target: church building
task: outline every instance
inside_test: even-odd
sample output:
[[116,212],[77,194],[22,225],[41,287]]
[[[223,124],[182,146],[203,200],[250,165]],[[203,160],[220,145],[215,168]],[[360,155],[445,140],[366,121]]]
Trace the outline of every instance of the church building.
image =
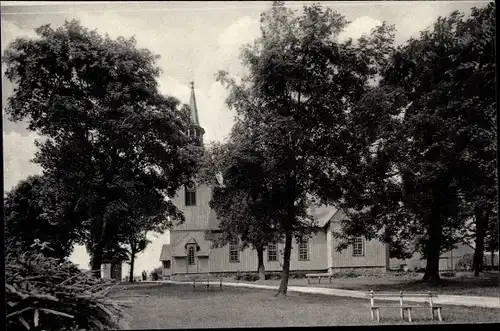
[[[215,212],[209,207],[212,191],[212,187],[191,182],[181,188],[173,200],[175,204],[185,215],[185,222],[170,229],[170,244],[163,245],[160,258],[163,268],[163,277],[178,276],[189,274],[228,273],[238,272],[257,271],[257,251],[247,248],[241,252],[237,238],[222,248],[212,248],[210,242],[205,239],[205,230],[217,230],[218,221]],[[322,206],[309,209],[317,220],[319,229],[315,235],[298,243],[294,240],[292,246],[290,269],[295,271],[320,272],[331,272],[337,269],[350,268],[365,268],[385,270],[389,269],[389,246],[376,240],[367,241],[362,237],[356,238],[354,244],[340,252],[336,251],[336,240],[333,235],[333,231],[340,228],[340,222],[346,215],[332,206]],[[266,248],[264,256],[264,263],[266,271],[282,271],[283,256],[279,253],[284,250],[284,243],[272,243]],[[193,83],[191,83],[190,107],[192,124],[194,128],[194,133],[202,140],[204,131],[199,122],[198,111]]]

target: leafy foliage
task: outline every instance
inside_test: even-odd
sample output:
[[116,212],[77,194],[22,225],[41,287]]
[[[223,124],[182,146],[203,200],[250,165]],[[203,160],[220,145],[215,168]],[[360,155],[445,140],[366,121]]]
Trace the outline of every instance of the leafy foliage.
[[150,274],[153,278],[153,280],[159,279],[161,278],[163,273],[163,269],[162,267],[158,267],[158,268],[153,269]]
[[379,70],[387,61],[392,47],[394,27],[383,24],[370,35],[362,37],[356,45],[352,40],[339,43],[337,36],[349,24],[340,14],[316,4],[305,6],[301,14],[283,6],[283,2],[274,2],[272,8],[261,16],[261,37],[252,45],[247,45],[242,52],[243,61],[249,72],[239,85],[226,73],[221,72],[217,78],[232,89],[227,104],[237,111],[242,127],[256,137],[256,150],[264,161],[259,181],[269,193],[265,219],[277,224],[276,230],[285,235],[285,245],[282,281],[279,292],[286,294],[292,238],[299,238],[314,232],[315,220],[306,212],[311,204],[335,203],[344,196],[340,184],[345,174],[345,167],[352,157],[346,140],[349,136],[345,123],[350,119],[349,112],[360,100],[369,86],[370,81],[376,78]]
[[224,144],[213,144],[209,150],[210,157],[204,169],[206,180],[213,182],[216,173],[222,173],[223,183],[214,187],[210,203],[210,207],[216,212],[219,222],[217,230],[208,230],[205,237],[211,241],[214,247],[220,247],[228,244],[232,238],[236,237],[242,240],[241,250],[249,246],[258,251],[258,267],[261,274],[265,272],[264,268],[263,253],[265,247],[268,243],[281,240],[282,234],[275,229],[279,226],[269,218],[268,210],[271,203],[270,194],[265,184],[265,180],[262,176],[264,159],[255,148],[257,143],[255,135],[251,136],[249,131],[242,128],[243,123],[239,122],[232,130],[230,140]]
[[462,270],[467,271],[472,270],[473,258],[473,254],[465,253],[456,264],[455,267],[458,270]]
[[494,252],[497,251],[498,253],[499,245],[499,222],[490,221],[485,242],[485,247],[486,251],[490,252]]
[[241,280],[253,282],[259,280],[259,275],[255,273],[251,273],[248,272],[244,273],[237,273],[234,277],[235,280]]
[[495,66],[493,58],[495,6],[491,4],[484,8],[472,10],[472,16],[465,20],[458,11],[437,20],[432,28],[421,32],[420,38],[410,40],[395,51],[385,69],[379,85],[372,88],[353,109],[349,130],[352,134],[347,140],[357,156],[349,166],[349,171],[358,175],[343,183],[345,191],[349,192],[342,204],[351,217],[343,223],[343,237],[348,239],[360,234],[390,242],[395,238],[406,241],[412,251],[420,250],[427,259],[426,278],[438,280],[439,253],[448,249],[464,237],[461,229],[479,200],[488,203],[490,212],[496,200],[493,183],[496,173],[493,150],[496,146],[495,117],[492,111],[495,107],[493,81]]
[[125,316],[122,307],[107,297],[113,285],[110,281],[98,280],[89,274],[81,272],[73,263],[46,256],[46,252],[53,250],[48,245],[37,240],[33,245],[32,249],[26,250],[12,241],[8,242],[6,248],[5,280],[6,302],[6,314],[7,330],[19,330],[23,329],[34,330],[91,330],[114,329],[125,326],[120,320]]
[[124,227],[119,230],[122,235],[122,238],[118,244],[120,249],[124,250],[130,265],[129,281],[132,282],[134,273],[135,261],[137,254],[145,250],[151,242],[147,237],[148,233],[163,233],[168,227],[171,224],[165,220],[159,219],[155,217],[148,217],[134,211],[127,218],[127,222],[123,222]]
[[[29,129],[47,137],[46,141],[37,143],[39,148],[35,160],[43,169],[44,175],[57,183],[63,193],[79,192],[72,208],[81,218],[78,223],[82,234],[81,239],[91,253],[93,270],[100,269],[103,250],[120,242],[124,236],[120,231],[132,216],[141,215],[168,226],[171,219],[183,221],[183,214],[165,197],[172,197],[181,185],[198,171],[202,146],[198,140],[183,133],[190,128],[188,112],[173,98],[160,95],[157,80],[161,70],[156,63],[157,56],[144,49],[137,49],[135,39],[102,37],[95,31],[89,31],[73,20],[56,29],[46,25],[36,29],[39,39],[33,40],[18,37],[3,54],[7,78],[17,85],[5,111],[13,121],[28,120]],[[70,201],[69,197],[62,195],[63,201]]]
[[69,205],[70,201],[60,200],[61,195],[57,188],[57,184],[43,176],[35,175],[23,180],[6,195],[4,202],[4,221],[5,237],[16,241],[18,246],[28,251],[34,240],[38,239],[49,243],[53,249],[46,252],[50,257],[64,258],[71,254],[73,244],[79,236],[75,222],[78,218]]

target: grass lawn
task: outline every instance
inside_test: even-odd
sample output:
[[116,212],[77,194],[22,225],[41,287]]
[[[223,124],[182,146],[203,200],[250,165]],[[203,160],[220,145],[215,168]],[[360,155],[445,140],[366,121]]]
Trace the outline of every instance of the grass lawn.
[[[130,301],[128,324],[129,328],[137,329],[168,328],[197,328],[311,326],[362,325],[373,325],[378,323],[371,320],[368,300],[321,295],[289,293],[287,297],[274,297],[274,291],[226,287],[221,291],[214,289],[208,292],[201,289],[194,292],[190,286],[169,284],[150,284],[125,285],[115,288],[112,295],[119,300]],[[500,322],[499,309],[476,308],[453,306],[444,306],[442,314],[445,323]],[[381,311],[381,324],[410,324],[406,321],[402,322],[399,318],[399,311],[395,309]],[[414,323],[432,323],[428,312],[425,308],[412,312]]]
[[[499,297],[500,291],[498,273],[485,273],[480,277],[458,276],[460,277],[443,278],[441,284],[433,286],[421,281],[422,274],[412,274],[402,277],[371,277],[349,278],[333,278],[330,285],[328,279],[322,279],[319,285],[317,279],[311,280],[312,284],[308,285],[307,279],[289,279],[289,285],[298,286],[308,286],[333,288],[350,290],[367,291],[371,290],[378,291],[397,291],[401,290],[409,292],[426,292],[430,290],[439,294],[480,296],[484,296]],[[270,280],[260,281],[252,282],[253,283],[279,286],[280,280]],[[234,279],[229,278],[225,280],[236,282]]]

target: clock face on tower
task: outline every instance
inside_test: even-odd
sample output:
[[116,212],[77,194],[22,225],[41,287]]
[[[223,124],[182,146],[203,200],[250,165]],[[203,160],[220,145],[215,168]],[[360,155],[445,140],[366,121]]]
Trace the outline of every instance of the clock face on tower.
[[192,192],[195,191],[196,187],[195,183],[192,181],[191,181],[186,184],[186,189],[188,192]]

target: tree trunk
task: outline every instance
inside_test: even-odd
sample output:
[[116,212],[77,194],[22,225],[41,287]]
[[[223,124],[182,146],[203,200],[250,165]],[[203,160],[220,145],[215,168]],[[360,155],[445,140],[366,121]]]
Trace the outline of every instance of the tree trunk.
[[429,227],[428,240],[425,247],[426,251],[426,269],[422,280],[431,282],[436,283],[440,281],[439,269],[440,253],[442,234],[442,226],[440,217],[433,213],[429,222]]
[[477,207],[475,211],[476,227],[476,245],[474,253],[473,262],[473,266],[474,276],[479,276],[479,272],[482,270],[484,261],[485,239],[487,234],[489,215],[489,211],[481,207]]
[[105,238],[107,227],[107,223],[102,216],[97,216],[99,217],[94,217],[91,221],[91,232],[93,247],[92,245],[91,267],[93,275],[97,278],[101,278],[101,268],[103,257]]
[[262,247],[257,247],[258,265],[258,270],[259,279],[261,280],[265,280],[265,275],[264,256],[264,248]]
[[96,246],[95,244],[92,250],[91,263],[91,268],[93,275],[97,278],[101,278],[101,272],[102,258],[103,250],[101,245],[97,244]]
[[281,295],[286,295],[287,291],[290,267],[290,260],[292,240],[292,234],[291,232],[287,232],[285,236],[285,239],[284,258],[282,276],[280,286],[276,295],[283,294]]
[[485,234],[486,230],[484,226],[483,217],[476,217],[477,222],[476,223],[476,239],[475,243],[476,245],[474,253],[473,262],[473,269],[475,277],[479,276],[479,274],[482,268],[484,255],[484,244]]
[[136,254],[134,250],[132,248],[130,256],[130,264],[129,281],[131,283],[133,283],[134,279],[134,272],[135,256]]

